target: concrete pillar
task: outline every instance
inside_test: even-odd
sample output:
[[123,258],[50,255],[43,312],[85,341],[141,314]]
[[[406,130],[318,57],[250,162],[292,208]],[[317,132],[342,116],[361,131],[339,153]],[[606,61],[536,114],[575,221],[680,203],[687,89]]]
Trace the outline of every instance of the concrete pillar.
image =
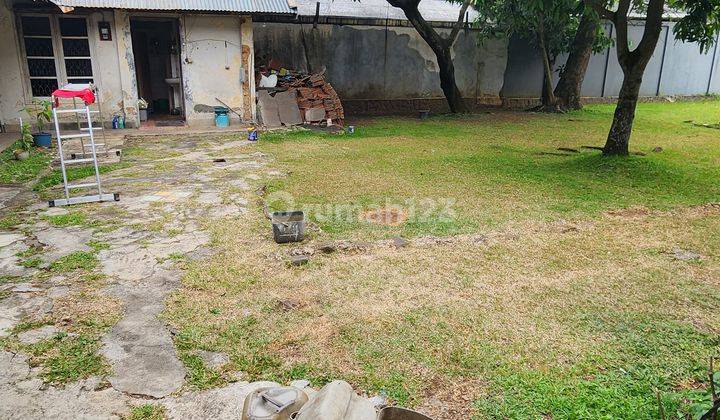
[[240,20],[241,42],[242,46],[241,55],[241,63],[244,75],[243,79],[242,88],[243,95],[242,96],[243,118],[246,121],[256,121],[256,99],[255,82],[254,59],[253,24],[250,16],[242,16]]
[[122,106],[127,127],[139,127],[140,123],[139,118],[139,114],[137,106],[138,92],[135,70],[135,63],[132,45],[132,41],[130,23],[130,17],[128,11],[116,9],[114,12],[114,30],[117,47],[118,68],[120,79],[120,83],[122,94]]

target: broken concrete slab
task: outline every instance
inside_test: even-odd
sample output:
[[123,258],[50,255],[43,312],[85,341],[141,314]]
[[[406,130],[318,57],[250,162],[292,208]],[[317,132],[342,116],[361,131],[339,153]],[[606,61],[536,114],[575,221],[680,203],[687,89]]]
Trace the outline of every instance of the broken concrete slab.
[[0,305],[0,337],[4,337],[9,336],[12,328],[20,322],[22,313],[18,307],[4,305]]
[[0,247],[4,247],[24,239],[24,235],[20,234],[10,233],[0,233]]
[[45,253],[43,257],[50,261],[54,260],[79,251],[90,251],[93,249],[86,245],[91,238],[92,234],[91,230],[78,227],[68,227],[64,228],[49,227],[36,231],[34,233],[38,241],[49,248]]
[[278,92],[275,96],[278,106],[278,110],[281,123],[286,126],[301,125],[303,121],[297,102],[296,90],[294,91]]
[[37,329],[26,331],[18,334],[18,339],[21,343],[30,345],[38,343],[52,337],[60,332],[61,332],[58,328],[52,325],[47,325]]
[[16,293],[33,293],[43,291],[43,289],[32,285],[31,283],[17,283],[9,290]]
[[186,373],[185,367],[178,358],[171,335],[164,325],[157,317],[163,309],[163,300],[169,291],[152,285],[159,283],[157,279],[148,281],[143,287],[120,288],[114,292],[125,301],[126,305],[123,318],[103,337],[102,354],[107,358],[114,374],[108,379],[114,389],[129,394],[157,398],[161,398],[178,391],[183,384]]
[[183,419],[187,418],[206,419],[241,419],[245,398],[251,393],[260,388],[281,386],[274,382],[261,381],[251,383],[237,382],[221,388],[188,393],[178,397],[172,397],[166,398],[162,401],[167,410],[169,418]]
[[311,122],[315,122],[324,121],[326,116],[326,110],[323,108],[310,108],[305,110],[305,120]]
[[279,113],[279,109],[277,101],[269,94],[267,90],[257,90],[257,111],[260,118],[260,122],[267,127],[274,128],[280,127],[282,126]]
[[65,215],[69,213],[69,212],[66,208],[60,207],[53,207],[49,208],[41,213],[45,216],[52,216]]

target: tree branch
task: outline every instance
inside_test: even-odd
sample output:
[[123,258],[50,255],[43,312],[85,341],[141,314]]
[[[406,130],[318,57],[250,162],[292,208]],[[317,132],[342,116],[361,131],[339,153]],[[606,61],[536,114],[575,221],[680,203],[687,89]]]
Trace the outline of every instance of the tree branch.
[[620,64],[624,71],[627,69],[629,62],[628,27],[628,13],[631,1],[632,0],[619,0],[618,9],[615,13],[614,20],[613,22],[616,30],[616,45],[619,64]]
[[451,33],[447,39],[449,46],[453,45],[456,39],[463,24],[465,15],[472,1],[473,0],[466,0],[460,10],[458,20],[453,28]]
[[636,53],[641,55],[649,50],[654,51],[656,45],[662,28],[662,17],[664,10],[664,0],[650,0],[647,8],[645,25],[642,39],[635,50],[631,54],[635,55]]
[[602,3],[596,0],[587,0],[586,3],[590,5],[596,12],[601,18],[609,20],[614,22],[615,18],[615,12],[612,11],[603,6]]

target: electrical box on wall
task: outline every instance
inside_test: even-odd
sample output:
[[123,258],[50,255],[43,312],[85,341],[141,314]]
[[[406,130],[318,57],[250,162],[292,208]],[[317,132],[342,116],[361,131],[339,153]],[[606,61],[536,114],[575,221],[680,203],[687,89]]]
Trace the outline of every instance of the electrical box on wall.
[[105,21],[98,23],[99,32],[99,36],[101,41],[111,41],[112,39],[110,23]]

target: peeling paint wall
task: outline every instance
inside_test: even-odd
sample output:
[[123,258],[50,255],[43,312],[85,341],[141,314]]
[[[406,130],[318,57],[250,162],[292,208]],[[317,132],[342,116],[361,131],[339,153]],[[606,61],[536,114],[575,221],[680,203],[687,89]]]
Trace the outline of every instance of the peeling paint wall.
[[[115,70],[115,74],[111,77],[118,81],[119,95],[115,108],[120,113],[125,117],[126,127],[139,127],[139,114],[137,106],[138,95],[135,68],[135,62],[132,47],[132,41],[130,21],[130,14],[125,10],[114,10],[114,37],[116,44],[116,56],[114,61],[118,64]],[[113,61],[109,56],[102,64],[109,64]]]
[[[204,15],[194,14],[180,15],[164,14],[179,19],[182,45],[181,54],[186,117],[189,125],[214,125],[213,106],[221,105],[215,98],[221,99],[250,121],[255,117],[253,22],[249,16],[227,15]],[[138,91],[130,25],[130,18],[147,14],[122,10],[105,10],[84,13],[80,12],[73,13],[87,17],[94,77],[95,83],[99,90],[105,123],[109,124],[113,115],[121,115],[125,117],[127,127],[139,127],[139,114],[137,106]],[[32,100],[26,75],[26,66],[21,52],[15,14],[12,9],[13,0],[0,0],[0,115],[0,119],[12,132],[17,129],[18,117],[28,118],[18,111]],[[98,24],[102,20],[111,24],[112,41],[99,41]],[[237,122],[240,118],[230,113],[231,118]],[[74,117],[68,116],[68,121],[74,121]]]
[[[310,25],[275,23],[255,23],[255,48],[258,59],[278,58],[284,66],[304,70],[319,71],[326,66],[328,79],[344,99],[381,99],[442,98],[443,94],[440,88],[437,61],[432,51],[413,28],[397,27],[320,25],[315,29]],[[457,83],[465,98],[499,98],[507,57],[507,43],[503,40],[490,40],[479,46],[473,31],[461,31],[453,49],[455,61]],[[450,30],[439,29],[445,36]]]
[[[182,71],[186,117],[189,125],[201,126],[214,124],[213,106],[222,106],[216,99],[220,99],[242,115],[244,111],[244,105],[252,97],[244,98],[243,91],[244,68],[242,50],[244,45],[252,52],[252,23],[250,17],[207,15],[184,15],[181,19],[182,59]],[[229,117],[237,122],[240,118],[232,112]]]
[[[16,23],[16,15],[12,9],[13,1],[5,0],[0,5],[0,75],[0,118],[10,131],[17,131],[20,117],[28,121],[28,114],[18,111],[33,101],[27,76],[26,64],[20,47],[19,34]],[[93,78],[98,89],[105,122],[108,125],[113,115],[121,113],[124,105],[121,78],[123,66],[118,56],[119,29],[115,24],[117,15],[111,11],[97,12],[82,14],[87,20],[90,48],[93,64]],[[113,39],[109,41],[100,41],[98,35],[98,24],[101,20],[111,22]],[[74,122],[75,118],[71,115],[64,115],[64,120]],[[127,92],[128,102],[132,92]],[[60,102],[64,106],[70,102]]]
[[0,38],[0,82],[0,121],[14,131],[19,124],[18,117],[28,118],[26,116],[17,111],[25,105],[25,81],[21,65],[22,63],[19,49],[18,34],[14,15],[12,11],[12,2],[2,1],[0,5]]

